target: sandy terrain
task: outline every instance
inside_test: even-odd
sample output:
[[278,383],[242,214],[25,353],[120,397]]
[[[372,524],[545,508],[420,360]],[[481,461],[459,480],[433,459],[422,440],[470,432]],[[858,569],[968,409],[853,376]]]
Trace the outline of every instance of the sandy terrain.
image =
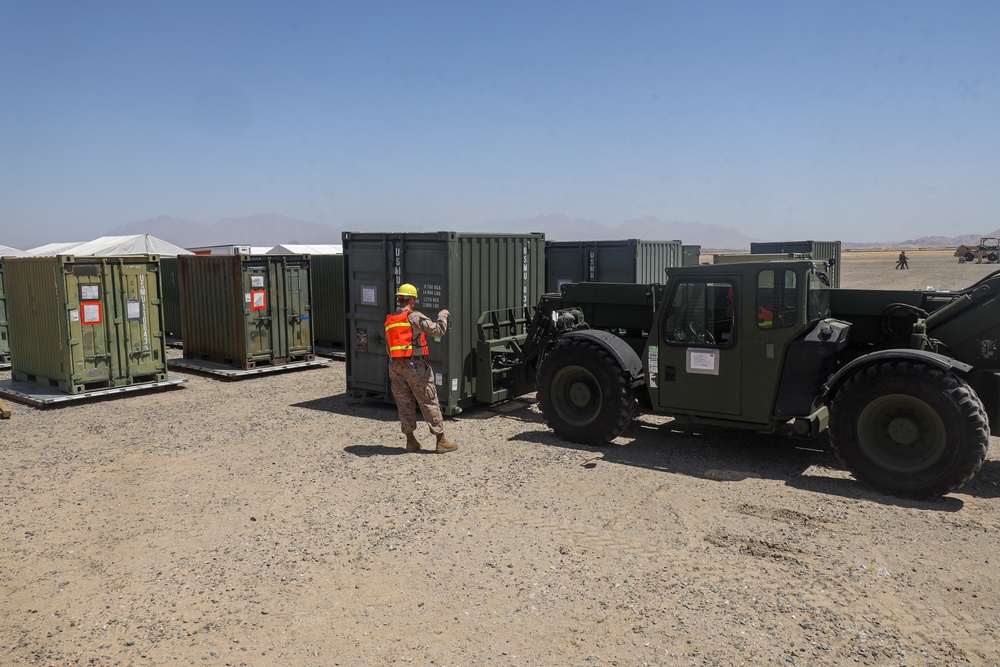
[[[733,431],[680,428],[661,416],[644,415],[614,444],[597,450],[561,442],[547,429],[530,397],[448,420],[448,434],[463,445],[456,454],[404,454],[393,407],[346,398],[342,362],[325,367],[232,382],[182,371],[183,388],[41,410],[13,403],[14,418],[0,422],[0,665],[617,665],[1000,665],[1000,453],[996,440],[981,474],[961,491],[932,502],[905,501],[870,491],[850,478],[821,441],[813,443]],[[958,264],[949,252],[911,252],[910,271],[894,271],[895,253],[844,253],[844,287],[952,288],[966,287],[991,267]]]

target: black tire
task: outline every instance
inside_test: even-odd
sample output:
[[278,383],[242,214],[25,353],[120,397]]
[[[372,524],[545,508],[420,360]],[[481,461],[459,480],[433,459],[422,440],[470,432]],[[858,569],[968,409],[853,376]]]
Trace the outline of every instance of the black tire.
[[989,252],[987,255],[987,259],[988,263],[996,263],[1000,260],[1000,256],[995,252]]
[[975,257],[973,253],[971,252],[966,252],[963,257],[967,263],[970,263],[974,261]]
[[874,365],[859,371],[838,390],[831,407],[830,438],[837,456],[857,479],[877,489],[896,496],[919,499],[938,497],[958,489],[975,475],[985,460],[989,442],[989,428],[985,410],[978,396],[962,379],[927,365],[905,361],[893,361]]
[[632,420],[637,406],[627,373],[607,350],[595,342],[584,339],[572,339],[559,345],[546,355],[537,375],[537,396],[540,408],[548,426],[562,439],[587,445],[601,445],[619,436]]

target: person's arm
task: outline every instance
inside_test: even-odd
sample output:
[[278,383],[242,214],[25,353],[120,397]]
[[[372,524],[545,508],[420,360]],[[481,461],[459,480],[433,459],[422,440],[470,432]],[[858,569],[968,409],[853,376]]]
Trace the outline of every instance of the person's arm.
[[427,335],[438,338],[442,337],[446,334],[449,312],[446,310],[440,311],[436,320],[432,320],[428,317],[416,311],[410,314],[409,319],[414,328]]

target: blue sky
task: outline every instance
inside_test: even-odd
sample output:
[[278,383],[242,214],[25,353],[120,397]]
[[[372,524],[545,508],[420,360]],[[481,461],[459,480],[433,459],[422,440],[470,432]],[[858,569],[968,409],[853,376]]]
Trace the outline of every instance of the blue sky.
[[759,238],[836,238],[846,241],[898,240],[932,234],[988,233],[1000,226],[1000,2],[810,2],[249,2],[65,2],[0,0],[0,244],[22,246],[95,237],[122,223],[167,215],[207,222],[256,213],[278,213],[343,229],[362,224],[397,229],[416,224],[461,231],[463,224],[559,213],[612,225],[643,216],[727,226]]

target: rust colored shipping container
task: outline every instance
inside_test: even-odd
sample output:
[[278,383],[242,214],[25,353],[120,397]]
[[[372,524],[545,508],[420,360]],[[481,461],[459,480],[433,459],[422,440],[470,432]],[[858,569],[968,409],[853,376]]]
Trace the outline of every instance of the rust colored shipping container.
[[247,369],[263,364],[280,364],[314,359],[311,313],[311,264],[309,255],[186,255],[178,257],[181,296],[183,347],[185,358],[204,360]]

